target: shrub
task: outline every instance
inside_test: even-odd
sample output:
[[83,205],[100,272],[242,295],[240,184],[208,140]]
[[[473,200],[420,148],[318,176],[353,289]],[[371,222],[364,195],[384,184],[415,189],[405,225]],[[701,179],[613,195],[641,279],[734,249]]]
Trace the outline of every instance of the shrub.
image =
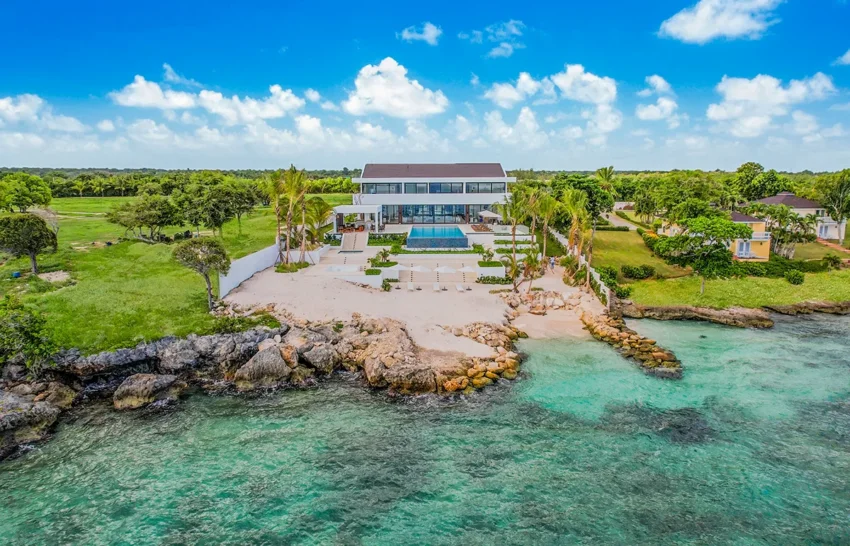
[[827,266],[828,269],[840,269],[842,265],[842,259],[838,255],[833,253],[829,253],[822,259],[823,263]]
[[400,247],[406,243],[407,233],[401,233],[397,234],[389,233],[390,234],[384,233],[380,234],[370,234],[368,241],[368,246],[395,246],[396,244]]
[[619,299],[625,299],[629,297],[632,292],[632,288],[618,285],[614,286],[610,288]]
[[392,283],[387,279],[383,279],[382,283],[381,288],[384,292],[388,292],[392,290]]
[[271,328],[280,328],[280,322],[268,313],[257,313],[250,316],[222,316],[216,317],[213,327],[214,333],[223,334],[236,333],[260,326],[265,326]]
[[597,226],[597,231],[607,231],[622,232],[626,232],[630,231],[630,228],[626,226],[614,226],[611,225],[607,226]]
[[397,243],[393,243],[390,250],[391,254],[396,255],[401,253],[402,252],[402,248],[401,244]]
[[804,283],[805,278],[804,274],[800,271],[795,270],[791,270],[785,273],[785,278],[790,284],[795,285],[800,285]]
[[620,268],[624,278],[628,279],[639,280],[647,279],[655,276],[656,272],[654,268],[650,265],[632,266],[625,265]]
[[609,266],[601,266],[596,269],[603,283],[610,288],[612,288],[618,284],[618,273],[616,268]]
[[483,260],[478,262],[479,267],[499,267],[503,266],[502,262],[496,261],[483,261]]
[[505,277],[491,276],[483,276],[477,278],[476,282],[480,284],[491,285],[508,285],[513,283],[509,278]]
[[379,275],[382,273],[380,269],[375,268],[365,269],[365,275],[370,276],[374,276]]
[[309,267],[310,264],[306,262],[292,262],[288,264],[284,263],[280,263],[276,266],[275,271],[279,273],[294,273],[302,269]]
[[341,238],[337,238],[335,235],[331,234],[326,234],[324,238],[324,243],[329,245],[332,246],[340,246],[341,244]]
[[655,233],[649,232],[644,232],[642,235],[645,245],[653,252],[655,252],[655,248],[657,243],[663,236],[656,235]]
[[23,305],[20,300],[15,297],[7,295],[0,305],[0,365],[10,362],[22,362],[33,376],[38,375],[41,370],[50,363],[50,358],[56,349],[55,344],[49,334],[44,316],[37,311]]
[[637,228],[636,231],[637,234],[642,237],[647,232],[642,228]]

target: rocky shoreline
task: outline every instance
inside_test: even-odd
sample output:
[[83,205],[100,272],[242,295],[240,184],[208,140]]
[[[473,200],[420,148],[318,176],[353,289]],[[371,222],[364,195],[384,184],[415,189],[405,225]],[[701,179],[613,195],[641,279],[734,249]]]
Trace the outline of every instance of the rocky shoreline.
[[672,352],[657,345],[656,341],[647,338],[628,328],[622,318],[618,318],[590,313],[583,313],[580,318],[592,336],[616,348],[621,355],[636,362],[645,373],[664,379],[681,379],[683,371],[681,363]]
[[[403,324],[395,320],[363,318],[355,314],[350,321],[318,323],[288,319],[278,329],[260,328],[238,333],[203,336],[191,335],[184,339],[168,338],[126,349],[85,356],[74,350],[62,352],[55,357],[55,366],[45,371],[43,380],[28,381],[21,366],[5,366],[0,384],[0,460],[15,453],[19,446],[46,439],[62,411],[90,401],[111,399],[115,410],[164,407],[175,404],[190,385],[209,393],[240,393],[312,386],[321,378],[340,370],[361,373],[365,385],[404,395],[470,393],[499,381],[517,378],[521,356],[513,350],[513,342],[523,334],[508,325],[477,323],[458,330],[456,335],[464,335],[493,348],[493,355],[487,358],[470,358],[459,353],[429,350],[416,346]],[[240,311],[251,315],[256,309]]]
[[731,307],[726,309],[686,306],[642,306],[628,300],[618,301],[613,313],[627,318],[663,320],[693,320],[702,321],[742,328],[755,328],[764,329],[774,327],[774,322],[770,315],[771,312],[780,314],[793,316],[817,313],[843,315],[850,314],[850,302],[833,302],[811,301],[788,305],[765,306],[764,308],[753,308]]

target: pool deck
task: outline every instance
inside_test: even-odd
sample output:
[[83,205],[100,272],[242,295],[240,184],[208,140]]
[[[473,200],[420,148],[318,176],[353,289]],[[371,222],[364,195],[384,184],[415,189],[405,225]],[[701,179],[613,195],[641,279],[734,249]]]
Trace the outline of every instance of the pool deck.
[[[394,233],[409,233],[412,227],[449,227],[453,226],[458,228],[466,235],[495,236],[510,235],[510,226],[490,225],[494,232],[480,232],[474,231],[471,224],[385,224],[385,229],[383,233],[393,234]],[[529,229],[525,226],[517,226],[517,235],[529,235]]]

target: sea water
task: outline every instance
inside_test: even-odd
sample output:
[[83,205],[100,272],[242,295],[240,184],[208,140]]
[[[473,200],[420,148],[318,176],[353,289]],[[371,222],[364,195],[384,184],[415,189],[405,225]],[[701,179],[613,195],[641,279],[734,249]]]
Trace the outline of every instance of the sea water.
[[62,421],[54,438],[19,458],[0,463],[0,544],[329,544],[503,544],[604,543],[627,544],[745,544],[850,543],[850,317],[809,317],[779,322],[774,330],[744,330],[694,323],[633,322],[630,326],[676,352],[686,368],[683,381],[665,381],[646,376],[607,346],[593,341],[538,341],[521,345],[530,356],[519,379],[463,399],[397,399],[363,388],[356,376],[339,375],[310,390],[289,390],[261,396],[191,396],[172,412],[115,412],[106,405],[77,409]]

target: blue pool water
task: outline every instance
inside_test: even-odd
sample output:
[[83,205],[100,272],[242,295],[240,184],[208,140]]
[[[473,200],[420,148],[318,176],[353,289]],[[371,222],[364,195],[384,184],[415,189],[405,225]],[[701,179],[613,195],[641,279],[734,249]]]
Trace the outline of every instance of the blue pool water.
[[457,226],[426,226],[422,227],[412,227],[411,231],[408,238],[419,238],[466,239],[463,233]]

